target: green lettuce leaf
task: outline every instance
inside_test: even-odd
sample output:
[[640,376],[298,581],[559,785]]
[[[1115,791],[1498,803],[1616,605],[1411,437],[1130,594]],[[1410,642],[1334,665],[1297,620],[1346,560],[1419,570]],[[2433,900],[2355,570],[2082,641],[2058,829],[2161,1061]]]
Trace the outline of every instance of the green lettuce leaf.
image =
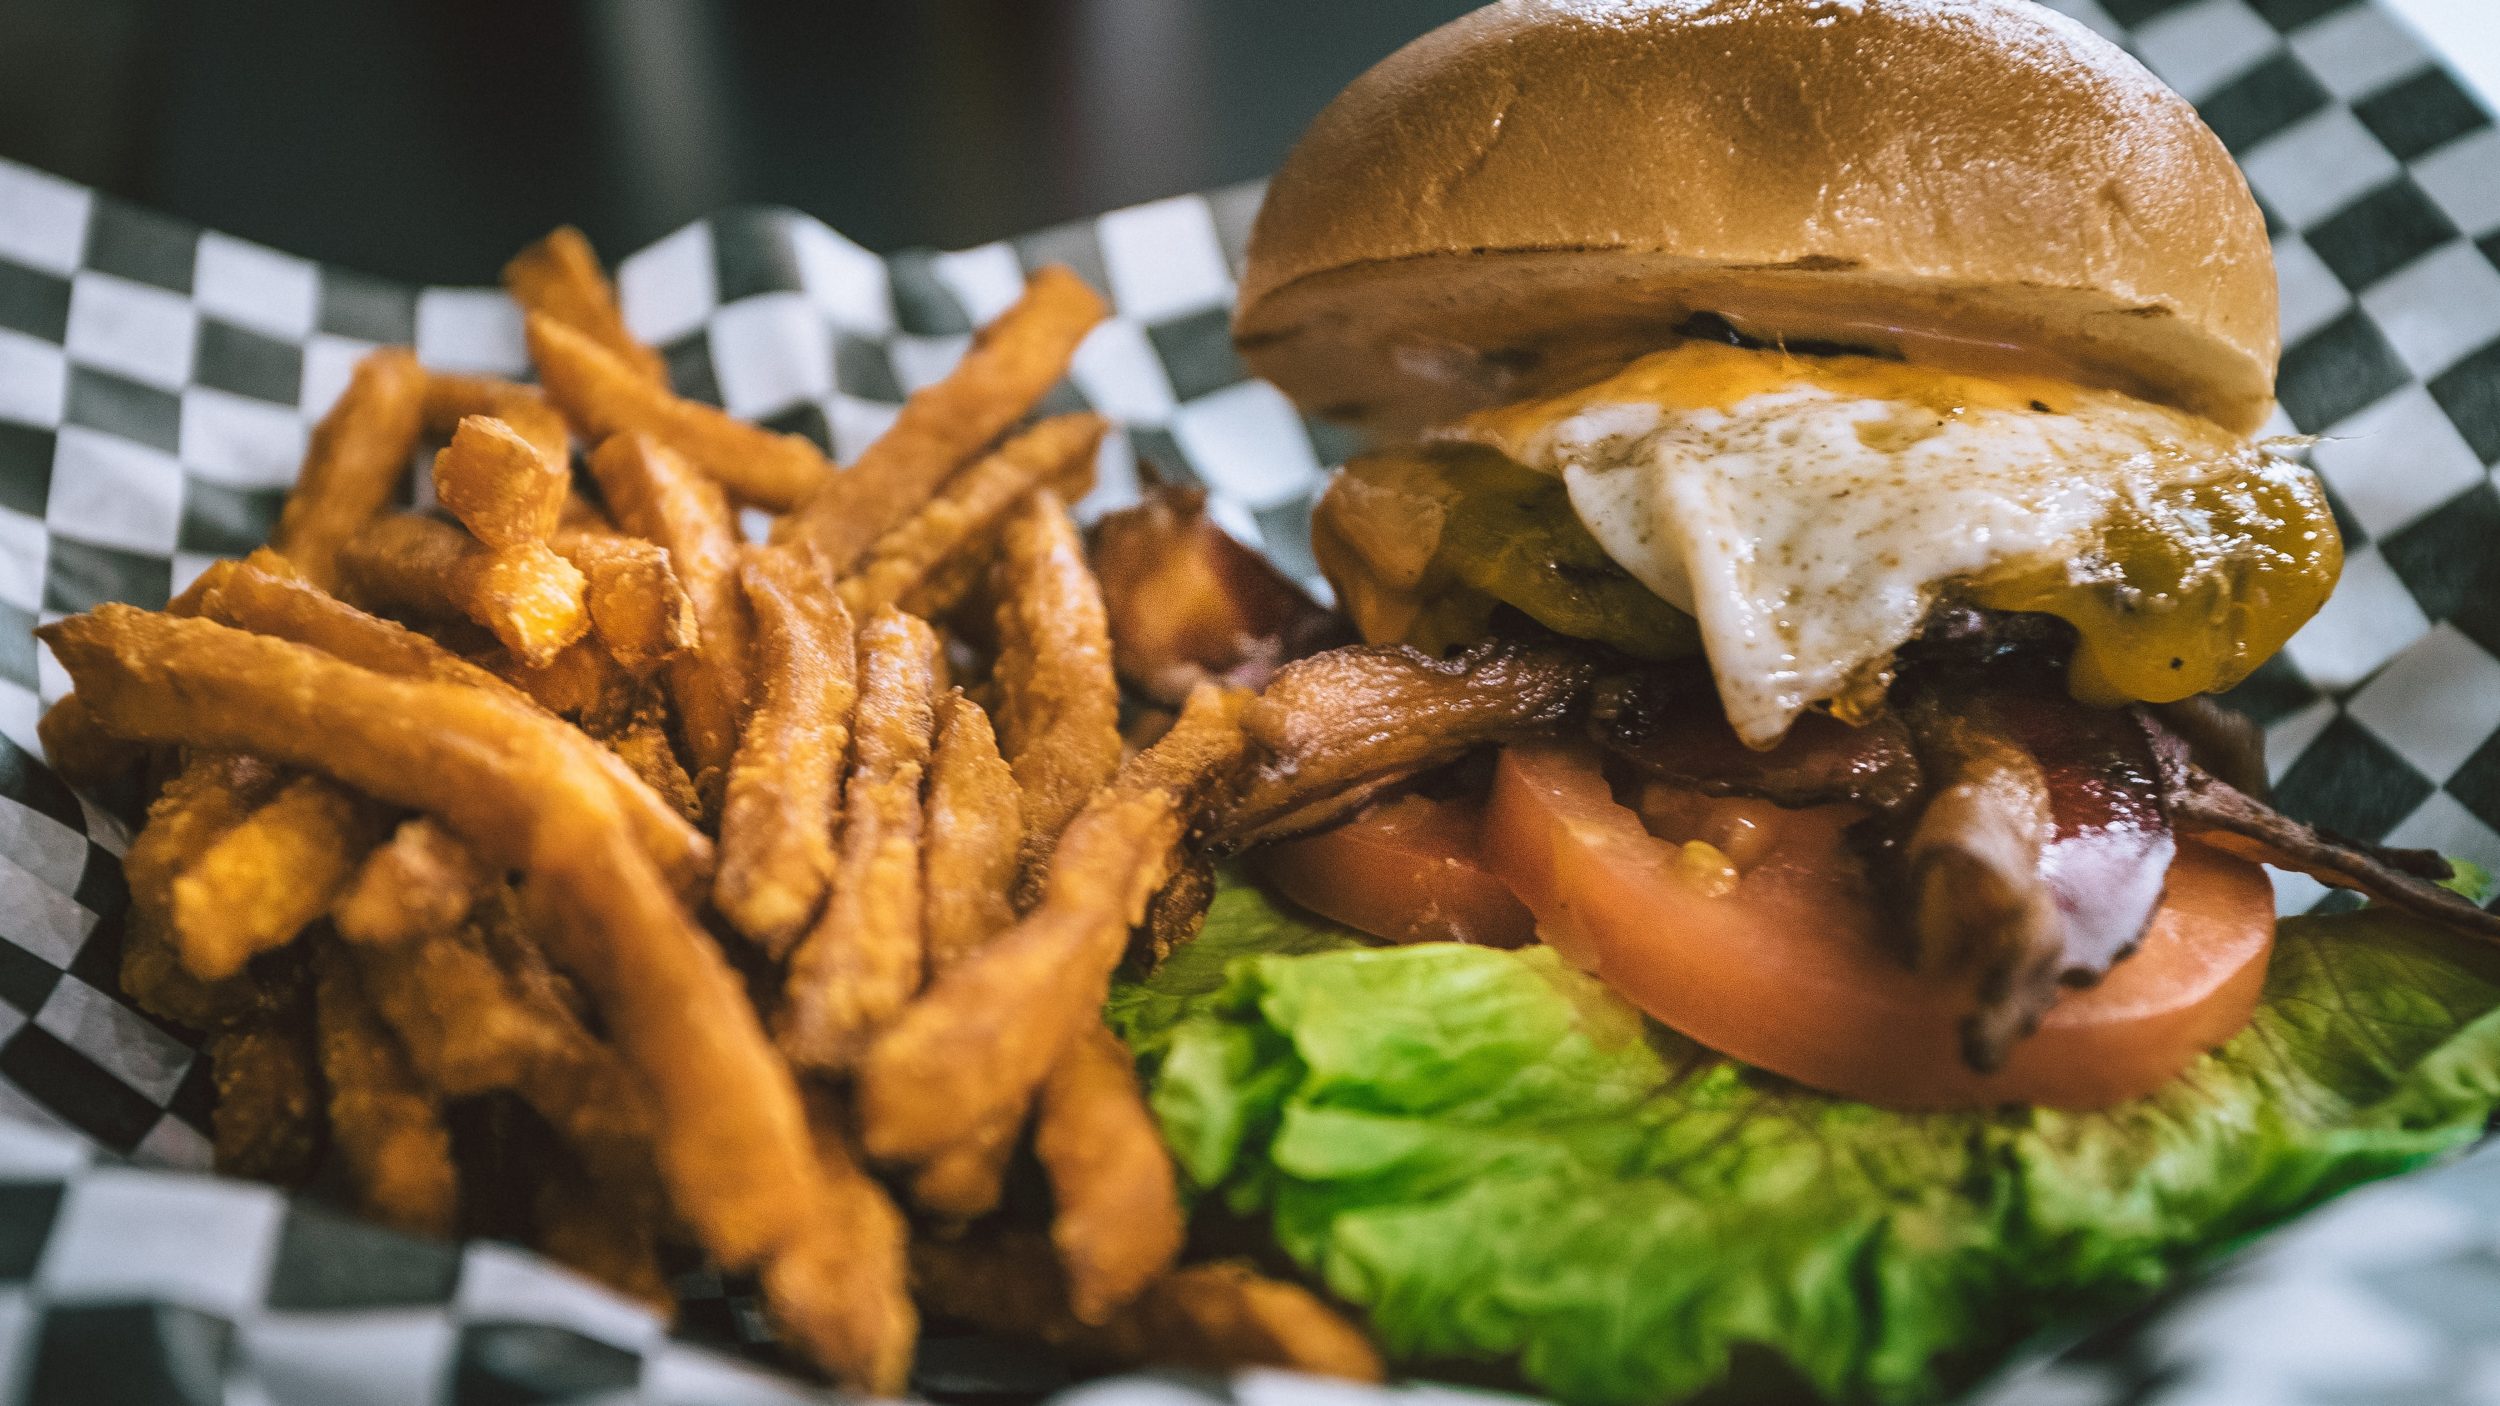
[[1929,1399],[1967,1381],[2019,1337],[2056,1317],[2135,1302],[2182,1266],[2357,1182],[2414,1167],[2476,1139],[2500,1094],[2500,956],[2376,912],[2286,922],[2253,1026],[2156,1096],[2106,1113],[1897,1114],[1817,1094],[1717,1057],[1651,1024],[1545,949],[1505,952],[1447,944],[1381,949],[1279,910],[1246,885],[1221,893],[1203,936],[1148,979],[1119,987],[1110,1011],[1149,1071],[1152,1101],[1194,1190],[1268,1222],[1281,1249],[1368,1317],[1385,1350],[1406,1362],[1510,1361],[1533,1386],[1570,1402],[1670,1401],[1731,1379],[1807,1384],[1833,1399]]

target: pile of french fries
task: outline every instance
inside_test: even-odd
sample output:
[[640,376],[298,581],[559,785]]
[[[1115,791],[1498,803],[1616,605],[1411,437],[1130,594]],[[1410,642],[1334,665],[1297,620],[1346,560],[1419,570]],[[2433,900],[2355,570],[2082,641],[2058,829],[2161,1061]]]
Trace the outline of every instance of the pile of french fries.
[[[852,465],[671,392],[662,358],[633,339],[589,245],[566,229],[515,259],[505,281],[524,311],[538,386],[427,371],[403,348],[373,352],[321,424],[269,546],[206,571],[161,612],[109,605],[42,631],[76,688],[42,720],[46,748],[73,783],[155,788],[126,864],[131,903],[120,976],[134,1003],[203,1036],[218,1090],[213,1139],[220,1169],[288,1185],[331,1186],[378,1219],[418,1232],[508,1234],[665,1311],[662,1245],[685,1242],[756,1281],[782,1335],[846,1386],[889,1394],[905,1388],[921,1305],[1107,1362],[1263,1363],[1375,1378],[1381,1365],[1364,1337],[1309,1292],[1230,1263],[1183,1265],[1184,1209],[1129,1052],[1098,1015],[1110,978],[1146,919],[1162,944],[1185,936],[1206,902],[1208,829],[1254,768],[1245,688],[1167,667],[1152,745],[1127,745],[1106,599],[1067,505],[1088,490],[1105,424],[1090,414],[1028,420],[1105,308],[1075,275],[1045,268],[946,378],[921,390]],[[1046,1211],[1001,1210],[1002,1186],[1027,1148],[1048,1190]],[[408,463],[432,443],[432,512],[393,509]],[[741,507],[773,515],[769,543],[741,537]]]

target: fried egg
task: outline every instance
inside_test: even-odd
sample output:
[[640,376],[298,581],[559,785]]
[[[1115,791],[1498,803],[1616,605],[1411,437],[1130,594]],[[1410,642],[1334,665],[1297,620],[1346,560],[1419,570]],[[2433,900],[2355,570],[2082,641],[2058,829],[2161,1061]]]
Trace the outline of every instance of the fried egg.
[[2193,416],[2117,394],[2047,381],[1969,377],[1864,357],[1804,357],[1692,341],[1643,359],[1603,382],[1557,397],[1483,412],[1448,431],[1564,481],[1572,507],[1610,558],[1658,595],[1695,617],[1731,724],[1750,745],[1770,747],[1808,707],[1863,708],[1880,699],[1892,658],[1949,591],[1985,605],[2051,611],[2073,620],[2086,636],[2083,658],[2107,695],[2178,697],[2234,681],[2317,608],[2341,558],[2323,496],[2306,469]]

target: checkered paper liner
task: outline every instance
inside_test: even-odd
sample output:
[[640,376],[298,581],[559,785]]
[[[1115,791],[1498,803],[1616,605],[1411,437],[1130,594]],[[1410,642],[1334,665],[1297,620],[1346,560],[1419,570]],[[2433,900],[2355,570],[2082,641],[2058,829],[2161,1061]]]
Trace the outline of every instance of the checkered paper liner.
[[[185,1041],[114,995],[130,814],[64,787],[40,762],[34,722],[67,683],[29,629],[108,599],[158,604],[208,564],[263,540],[316,421],[366,349],[396,341],[440,368],[517,374],[526,368],[516,311],[494,290],[403,287],[200,230],[25,168],[0,162],[0,1120],[0,1401],[799,1401],[806,1390],[665,1337],[650,1317],[509,1247],[410,1242],[266,1190],[191,1175],[207,1161],[208,1070]],[[2307,434],[2349,544],[2346,577],[2329,606],[2232,699],[2265,724],[2285,808],[2355,835],[2446,850],[2500,869],[2500,220],[2500,127],[2381,9],[2346,0],[2053,0],[2128,46],[2197,105],[2246,166],[2275,238],[2286,326],[2277,430]],[[1169,480],[1204,485],[1219,522],[1309,580],[1308,504],[1349,443],[1244,374],[1227,341],[1227,312],[1258,190],[1247,186],[1153,203],[970,250],[878,256],[785,210],[735,210],[688,227],[619,263],[629,324],[665,351],[677,388],[851,456],[1046,262],[1069,263],[1115,302],[1050,408],[1092,407],[1117,422],[1089,512],[1133,498],[1138,458]],[[2151,1325],[2003,1388],[2000,1400],[2175,1379],[2197,1352],[2227,1353],[2233,1303],[2319,1263],[2314,1246],[2261,1255]],[[1053,1365],[982,1340],[931,1339],[920,1388],[963,1398],[1030,1398],[1066,1381]],[[2344,1204],[2331,1217],[2453,1200],[2458,1224],[2500,1223],[2500,1153]],[[691,1336],[769,1354],[753,1304],[699,1265],[677,1280]],[[1343,1389],[1257,1375],[1221,1385],[1137,1378],[1082,1389],[1174,1401],[1265,1397],[1300,1403]],[[2458,1336],[2500,1338],[2500,1265],[2433,1320]],[[2388,1257],[2395,1237],[2342,1290],[2383,1297],[2412,1270]],[[2305,878],[2278,881],[2286,912],[2337,901]]]

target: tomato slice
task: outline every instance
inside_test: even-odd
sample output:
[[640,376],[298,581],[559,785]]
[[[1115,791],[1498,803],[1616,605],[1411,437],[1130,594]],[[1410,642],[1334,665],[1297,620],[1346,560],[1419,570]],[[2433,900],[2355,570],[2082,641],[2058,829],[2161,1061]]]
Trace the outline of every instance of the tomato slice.
[[2172,864],[2162,904],[2139,950],[2094,988],[2066,993],[1996,1074],[1980,1076],[1961,1061],[1956,1026],[1971,1002],[1968,987],[1911,972],[1881,946],[1862,871],[1842,835],[1861,812],[1845,805],[1778,811],[1741,801],[1751,862],[1734,873],[1697,873],[1684,849],[1653,836],[1612,794],[1591,747],[1543,743],[1513,747],[1502,755],[1484,822],[1484,857],[1536,915],[1542,938],[1663,1023],[1713,1049],[1816,1088],[1895,1109],[1967,1108],[2018,1102],[2077,1109],[2103,1108],[2152,1092],[2245,1025],[2259,999],[2275,927],[2271,891],[2260,867],[2187,844]]
[[1330,829],[1263,847],[1255,853],[1260,870],[1271,887],[1300,906],[1357,930],[1400,943],[1444,940],[1510,948],[1534,941],[1534,918],[1506,884],[1486,867],[1479,853],[1481,807],[1471,803],[1410,795],[1379,804]]

